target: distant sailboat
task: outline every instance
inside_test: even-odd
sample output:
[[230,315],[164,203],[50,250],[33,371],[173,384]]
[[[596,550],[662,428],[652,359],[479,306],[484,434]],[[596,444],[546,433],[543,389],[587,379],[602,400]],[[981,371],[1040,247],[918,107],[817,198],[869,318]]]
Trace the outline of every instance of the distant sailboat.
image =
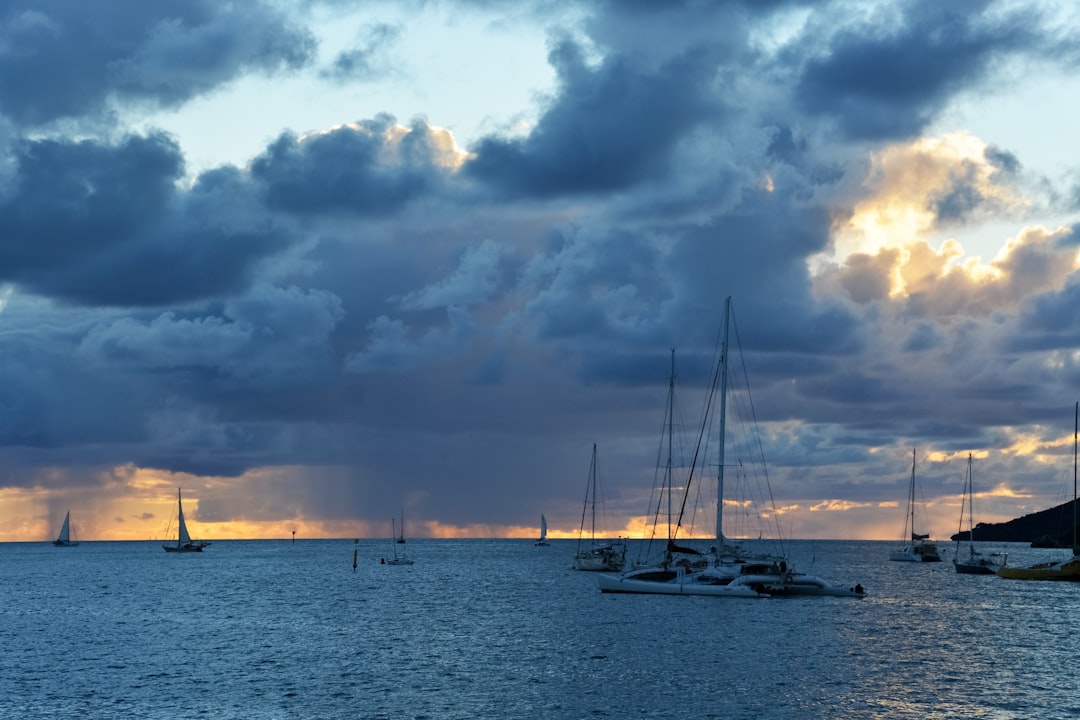
[[193,542],[188,531],[183,512],[180,490],[178,487],[178,539],[175,545],[171,544],[167,544],[162,546],[166,552],[175,553],[200,552],[211,543],[201,541]]
[[394,520],[392,517],[392,534],[394,541],[392,544],[393,554],[392,558],[384,558],[381,564],[394,565],[413,565],[414,561],[406,556],[404,550],[399,554],[396,545],[404,542],[403,534],[398,537]]
[[66,515],[61,529],[57,539],[53,543],[54,546],[61,547],[73,547],[79,544],[77,538],[72,540],[73,532],[70,521],[70,510]]
[[534,544],[537,546],[548,546],[549,542],[546,540],[547,532],[547,525],[545,516],[542,513],[540,523],[540,535],[538,540]]

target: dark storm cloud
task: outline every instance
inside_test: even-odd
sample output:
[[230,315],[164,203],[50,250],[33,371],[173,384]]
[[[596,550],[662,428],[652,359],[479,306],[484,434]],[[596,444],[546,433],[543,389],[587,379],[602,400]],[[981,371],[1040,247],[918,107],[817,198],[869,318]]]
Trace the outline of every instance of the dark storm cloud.
[[205,173],[189,191],[176,189],[183,167],[178,147],[167,135],[158,135],[128,137],[115,145],[59,140],[22,141],[15,155],[15,175],[10,192],[0,196],[0,225],[5,231],[0,249],[0,278],[30,291],[78,303],[121,306],[164,305],[240,290],[247,285],[252,264],[284,247],[289,238],[268,219],[243,207],[251,205],[247,180],[232,169]]
[[247,73],[301,67],[312,59],[316,43],[308,32],[289,26],[284,16],[267,5],[255,2],[235,5],[204,0],[166,0],[151,2],[120,0],[86,3],[57,0],[5,0],[0,6],[0,113],[23,125],[34,125],[60,118],[94,114],[103,110],[110,99],[148,101],[167,106],[181,103]]
[[716,115],[717,110],[704,91],[715,70],[715,63],[705,52],[690,52],[670,60],[655,69],[639,66],[631,56],[611,54],[594,69],[586,63],[583,49],[571,40],[562,40],[549,55],[560,78],[560,94],[542,114],[535,129],[523,140],[487,136],[476,145],[474,158],[465,166],[468,174],[511,196],[544,197],[585,193],[602,193],[623,190],[645,179],[666,174],[673,146],[698,124]]
[[131,137],[112,147],[92,141],[42,140],[21,142],[15,151],[16,174],[13,191],[6,193],[0,205],[0,227],[4,228],[4,241],[0,247],[0,271],[7,280],[19,280],[42,269],[51,270],[82,264],[94,256],[126,242],[144,226],[153,222],[168,206],[174,184],[184,169],[178,146],[165,135]]
[[[832,24],[846,3],[762,3],[614,3],[588,4],[549,54],[559,80],[525,136],[484,136],[464,163],[435,116],[402,129],[378,107],[357,106],[370,120],[300,135],[283,129],[247,167],[224,165],[187,180],[179,144],[161,133],[74,141],[61,132],[5,143],[0,200],[0,449],[5,462],[115,468],[124,464],[231,477],[213,488],[221,503],[205,517],[232,520],[259,494],[258,517],[357,518],[413,494],[419,515],[460,524],[534,522],[537,508],[565,505],[580,516],[580,485],[592,440],[615,447],[610,465],[633,497],[652,470],[650,435],[660,425],[673,347],[680,381],[697,401],[712,369],[725,298],[730,296],[760,419],[784,421],[769,428],[768,451],[811,495],[834,491],[850,501],[902,497],[911,444],[1009,443],[1013,426],[1048,415],[1043,405],[1075,377],[1077,283],[1067,283],[1070,233],[1024,230],[995,262],[993,279],[966,275],[926,242],[897,243],[816,264],[867,194],[866,157],[889,146],[846,140],[901,136],[919,128],[961,93],[989,88],[999,63],[1032,51],[1035,22],[1010,29],[1008,8],[970,3],[953,13],[928,3],[903,4],[894,25]],[[106,122],[125,122],[129,99],[178,104],[255,71],[288,71],[312,60],[310,40],[263,6],[149,6],[102,20],[105,33],[61,49],[71,30],[56,18],[92,19],[89,10],[52,3],[0,15],[0,70],[49,71],[44,57],[9,52],[49,47],[86,81],[57,76],[58,98],[37,91],[0,72],[0,128],[116,108]],[[942,158],[939,166],[954,173],[943,191],[910,202],[960,226],[1008,210],[984,188],[986,165]],[[309,76],[327,93],[356,80],[379,82],[398,28],[374,25],[355,44]],[[1020,177],[1020,157],[992,146],[986,153],[998,190]],[[498,3],[477,3],[486,20],[508,22]],[[1030,348],[1061,350],[1056,365]],[[241,10],[253,32],[238,38]]]
[[[387,141],[386,133],[395,124],[392,117],[382,116],[355,126],[342,126],[326,132],[307,136],[300,140],[290,132],[282,135],[250,165],[253,177],[264,185],[268,207],[294,213],[316,215],[322,213],[385,216],[395,213],[411,200],[426,194],[441,183],[445,171],[438,166],[438,148],[429,128],[421,122],[416,122],[395,147]],[[389,151],[395,156],[392,160],[384,156]]]
[[943,4],[929,0],[920,0],[891,7],[865,20],[857,20],[834,35],[820,54],[804,63],[796,96],[801,106],[812,114],[833,118],[846,136],[856,139],[906,138],[918,134],[957,93],[986,79],[991,68],[1010,56],[1043,50],[1044,39],[1034,30],[1040,20],[1038,11],[1028,5],[1022,16],[987,0]]

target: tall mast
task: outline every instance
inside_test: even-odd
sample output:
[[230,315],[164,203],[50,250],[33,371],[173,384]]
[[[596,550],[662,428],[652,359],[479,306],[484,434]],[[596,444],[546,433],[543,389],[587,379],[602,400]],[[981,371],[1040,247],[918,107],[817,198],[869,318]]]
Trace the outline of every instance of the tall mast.
[[[972,558],[976,557],[975,556],[975,478],[971,473],[971,454],[969,451],[968,456],[968,548]],[[963,510],[962,500],[959,510]]]
[[916,449],[913,447],[913,460],[911,481],[909,491],[909,506],[911,529],[911,539],[908,541],[913,544],[914,542],[914,537],[916,533],[914,525],[915,493],[915,476],[916,454]]
[[725,542],[722,527],[724,487],[725,444],[726,424],[726,398],[728,371],[728,360],[729,330],[731,297],[727,296],[725,302],[723,336],[721,350],[721,368],[720,407],[717,494],[716,539],[718,552]]
[[1080,428],[1080,400],[1075,404],[1074,413],[1074,491],[1073,514],[1073,555],[1080,555],[1080,547],[1077,542],[1077,444],[1078,428]]
[[666,471],[667,496],[668,506],[667,524],[669,541],[673,539],[671,520],[672,516],[672,496],[674,491],[672,474],[673,464],[672,456],[673,430],[674,419],[673,414],[674,395],[675,349],[671,348],[671,368],[669,378],[668,413],[668,453]]
[[591,478],[592,492],[592,540],[595,541],[596,507],[596,492],[598,479],[597,456],[597,446],[595,442],[593,445]]

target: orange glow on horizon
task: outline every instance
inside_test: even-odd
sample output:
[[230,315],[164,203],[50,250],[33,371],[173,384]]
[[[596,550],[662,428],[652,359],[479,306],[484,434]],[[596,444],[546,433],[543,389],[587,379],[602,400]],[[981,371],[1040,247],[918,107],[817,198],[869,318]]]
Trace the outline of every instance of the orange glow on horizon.
[[[176,486],[183,487],[184,507],[190,533],[196,541],[290,539],[295,531],[297,539],[341,539],[388,540],[391,532],[386,521],[355,518],[330,520],[299,516],[259,520],[235,517],[219,522],[206,522],[201,516],[201,500],[228,483],[242,484],[231,492],[255,492],[265,480],[297,475],[297,468],[262,468],[239,478],[199,477],[124,466],[106,471],[95,483],[61,489],[66,480],[64,470],[47,471],[48,486],[0,489],[0,542],[38,542],[54,540],[66,511],[70,510],[75,534],[80,541],[164,541],[175,538]],[[845,539],[892,540],[900,537],[904,520],[899,501],[868,502],[842,498],[798,498],[780,507],[770,521],[782,520],[783,535],[791,539]],[[539,524],[450,523],[416,517],[420,512],[409,511],[407,539],[538,539]],[[1009,517],[980,506],[980,522],[1004,522],[1036,509],[1054,506],[1053,498],[1042,498],[1025,489],[1001,483],[981,485],[977,497],[986,501],[998,499],[997,507],[1024,509]],[[654,531],[646,516],[635,515],[615,518],[596,537],[603,539],[667,539],[669,529],[662,524]],[[926,518],[936,540],[947,536],[957,522],[960,475],[954,492],[939,496],[926,504]],[[1007,457],[1023,450],[1047,464],[1061,463],[1061,456],[1047,453],[1048,449],[1072,442],[1072,433],[1048,441],[1036,442],[1037,429],[1028,434],[1015,431],[1012,449],[995,452]],[[549,518],[548,538],[554,540],[578,540],[580,518]],[[710,511],[705,511],[695,525],[688,522],[675,533],[683,539],[708,540],[713,537]],[[754,539],[759,534],[728,525],[724,528],[733,539]],[[943,461],[966,457],[965,452],[942,454]]]

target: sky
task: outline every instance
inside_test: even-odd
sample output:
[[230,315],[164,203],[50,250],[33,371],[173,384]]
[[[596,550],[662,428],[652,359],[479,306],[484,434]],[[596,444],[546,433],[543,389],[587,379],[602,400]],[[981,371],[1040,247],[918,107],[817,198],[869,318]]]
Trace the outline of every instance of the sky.
[[[257,2],[0,0],[0,541],[52,540],[68,509],[81,540],[163,539],[180,487],[195,538],[388,537],[395,517],[412,537],[535,537],[543,513],[552,538],[578,536],[594,442],[602,474],[604,533],[640,537],[654,507],[673,361],[680,435],[697,437],[728,296],[768,474],[768,507],[725,495],[725,514],[762,515],[789,538],[900,539],[914,464],[925,528],[939,539],[956,532],[970,453],[977,521],[1002,522],[1072,499],[1074,406],[1080,396],[1080,151],[1073,140],[1080,90],[1080,15],[1070,3],[979,1],[488,2],[438,0]],[[705,461],[690,484],[694,498],[715,471]]]

